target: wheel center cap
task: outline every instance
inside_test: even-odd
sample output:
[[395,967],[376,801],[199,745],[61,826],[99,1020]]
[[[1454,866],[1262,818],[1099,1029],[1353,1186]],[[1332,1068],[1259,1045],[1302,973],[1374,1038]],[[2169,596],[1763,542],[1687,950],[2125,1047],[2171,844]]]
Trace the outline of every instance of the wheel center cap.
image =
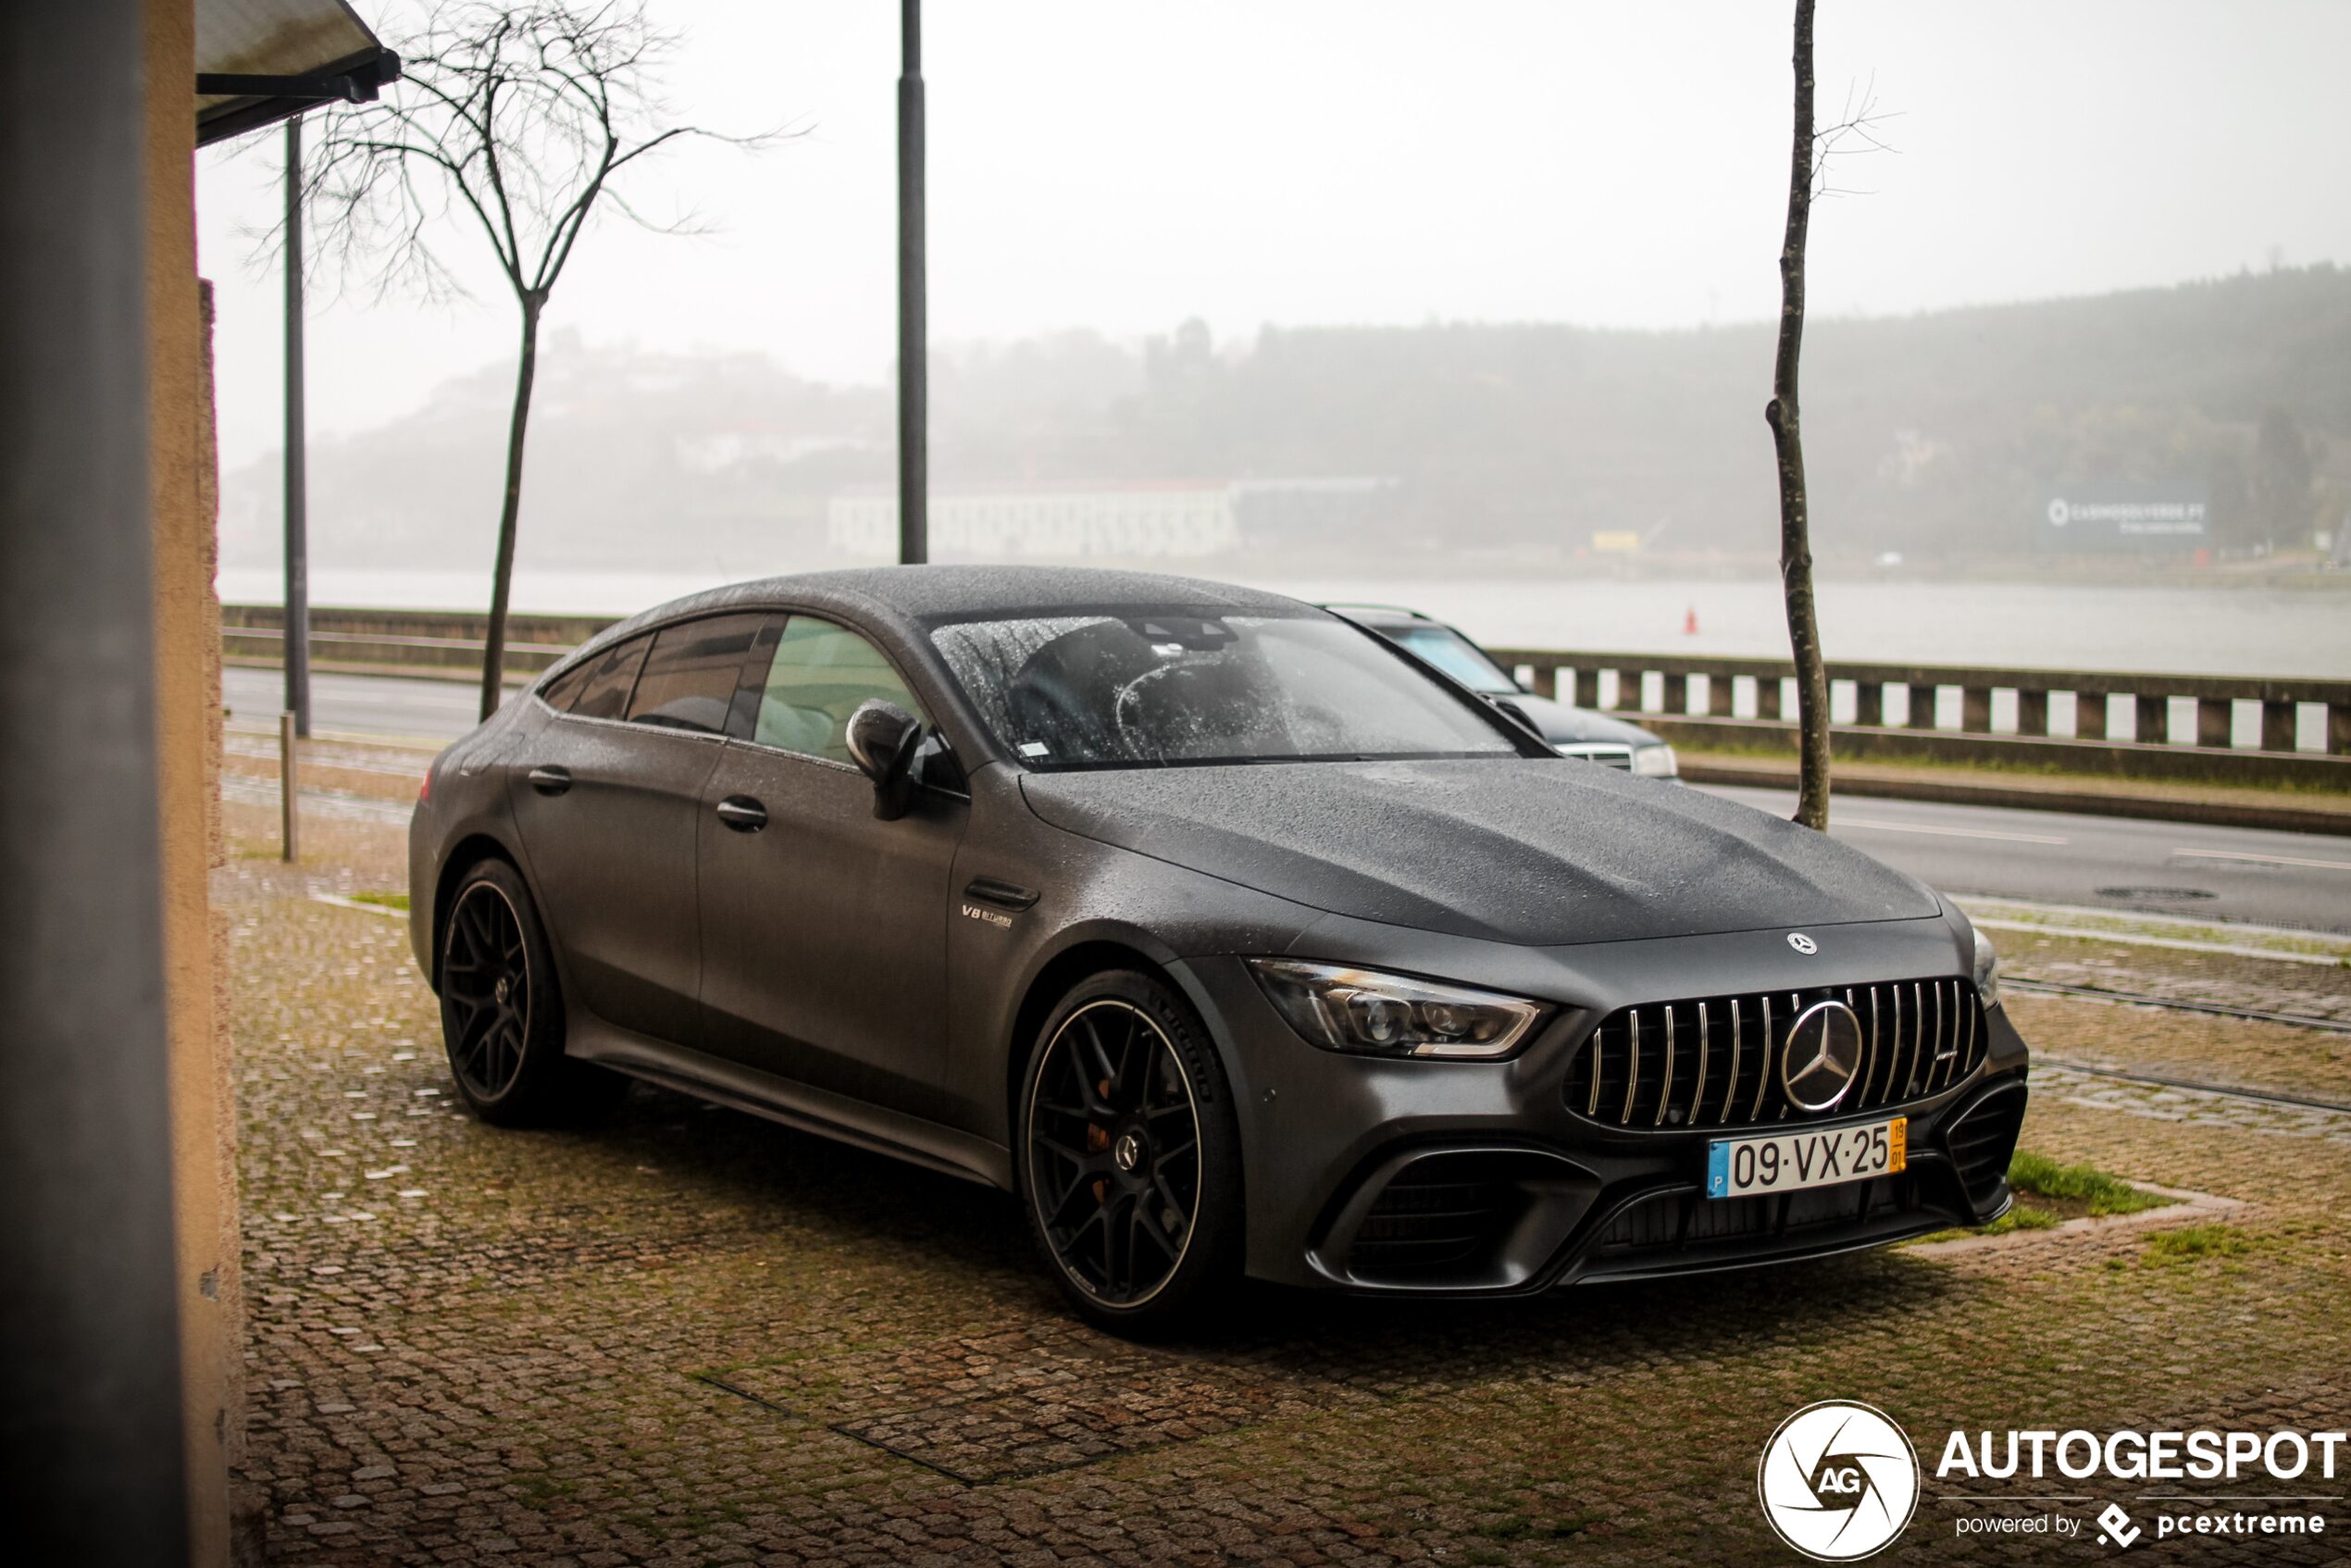
[[1113,1148],[1113,1160],[1120,1171],[1131,1174],[1139,1166],[1142,1157],[1142,1145],[1137,1135],[1131,1131],[1119,1136]]
[[508,1004],[511,1001],[513,990],[512,977],[501,976],[494,984],[493,994],[495,1002],[502,1006]]

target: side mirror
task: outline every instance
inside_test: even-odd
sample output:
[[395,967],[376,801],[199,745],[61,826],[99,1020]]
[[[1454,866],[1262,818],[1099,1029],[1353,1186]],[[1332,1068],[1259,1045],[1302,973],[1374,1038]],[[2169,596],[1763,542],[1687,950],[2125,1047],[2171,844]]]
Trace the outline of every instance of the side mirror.
[[912,764],[924,732],[919,720],[893,703],[878,698],[866,700],[852,713],[845,728],[844,742],[853,761],[875,785],[875,816],[885,821],[899,819],[907,812],[914,785]]

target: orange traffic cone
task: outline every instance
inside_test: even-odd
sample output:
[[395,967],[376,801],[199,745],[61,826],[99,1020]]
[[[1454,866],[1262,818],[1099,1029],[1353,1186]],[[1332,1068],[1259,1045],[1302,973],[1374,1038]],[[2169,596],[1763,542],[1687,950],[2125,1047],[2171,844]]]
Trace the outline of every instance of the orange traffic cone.
[[1698,620],[1695,607],[1691,606],[1686,612],[1683,630],[1684,635],[1697,636],[1699,631]]

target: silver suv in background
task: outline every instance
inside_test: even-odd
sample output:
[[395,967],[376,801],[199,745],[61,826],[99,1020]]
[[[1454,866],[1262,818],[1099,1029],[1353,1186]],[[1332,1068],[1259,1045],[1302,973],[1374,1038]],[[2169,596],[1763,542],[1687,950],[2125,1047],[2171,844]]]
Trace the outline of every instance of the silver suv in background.
[[1455,628],[1408,607],[1371,604],[1332,604],[1322,607],[1390,640],[1440,672],[1483,696],[1502,702],[1524,716],[1557,751],[1644,776],[1678,781],[1678,765],[1673,748],[1654,732],[1608,715],[1567,704],[1526,691],[1491,656]]

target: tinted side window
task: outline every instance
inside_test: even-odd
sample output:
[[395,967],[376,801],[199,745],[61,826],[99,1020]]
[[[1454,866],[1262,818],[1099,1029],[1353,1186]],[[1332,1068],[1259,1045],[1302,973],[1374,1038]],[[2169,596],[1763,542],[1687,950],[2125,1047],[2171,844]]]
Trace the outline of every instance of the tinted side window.
[[578,665],[541,691],[541,700],[559,712],[569,712],[593,671],[594,664],[591,662]]
[[762,744],[844,763],[852,761],[843,738],[847,720],[859,705],[873,697],[886,700],[923,719],[921,705],[877,648],[861,635],[832,623],[795,615],[786,626],[770,665],[760,703],[753,739]]
[[707,734],[724,734],[728,709],[755,635],[770,617],[758,615],[717,616],[678,624],[656,632],[626,714],[630,722]]
[[651,639],[640,636],[616,645],[557,684],[559,689],[571,686],[576,676],[581,678],[567,707],[550,691],[550,703],[578,716],[611,719],[622,718]]

